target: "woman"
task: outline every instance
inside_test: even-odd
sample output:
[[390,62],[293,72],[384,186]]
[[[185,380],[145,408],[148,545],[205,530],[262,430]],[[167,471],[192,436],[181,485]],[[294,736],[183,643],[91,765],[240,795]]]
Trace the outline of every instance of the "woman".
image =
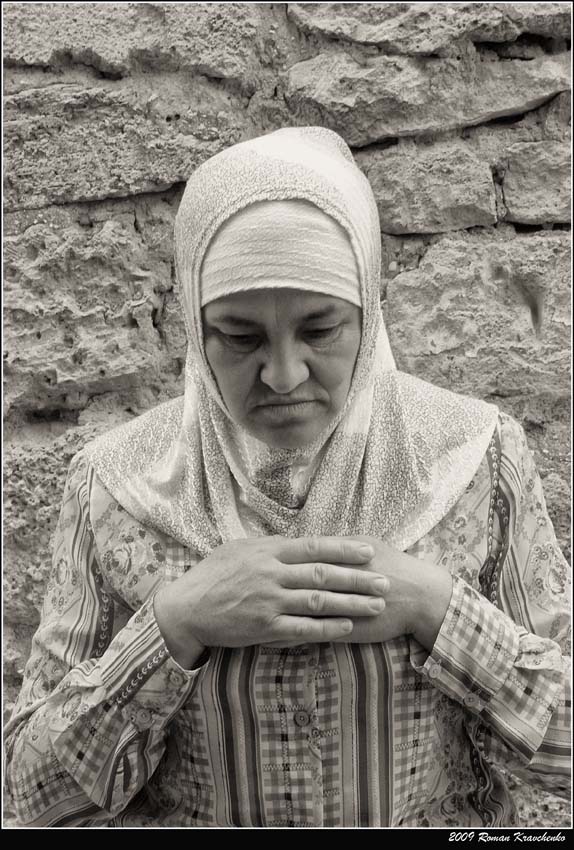
[[517,814],[496,763],[524,769],[538,778],[569,770],[565,672],[566,568],[547,515],[540,485],[521,427],[490,405],[451,393],[396,371],[379,309],[379,224],[372,192],[343,141],[327,129],[284,129],[233,147],[204,163],[189,181],[176,220],[176,261],[189,342],[184,395],[109,433],[81,451],[71,464],[54,555],[54,571],[20,699],[8,731],[8,784],[22,822],[39,825],[340,827],[513,825]]

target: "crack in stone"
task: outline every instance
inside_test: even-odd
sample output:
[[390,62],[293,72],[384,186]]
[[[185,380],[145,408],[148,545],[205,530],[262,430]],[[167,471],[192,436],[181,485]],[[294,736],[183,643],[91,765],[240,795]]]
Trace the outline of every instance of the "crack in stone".
[[[70,51],[57,51],[52,55],[50,63],[29,63],[15,59],[6,58],[4,62],[6,68],[25,70],[37,70],[47,73],[62,73],[75,68],[86,69],[92,73],[96,79],[102,79],[117,80],[125,78],[128,75],[118,71],[109,71],[99,67],[95,64],[80,60],[72,55]],[[58,60],[61,53],[64,61]]]
[[558,96],[554,94],[531,109],[503,115],[475,124],[462,125],[457,128],[452,128],[442,131],[435,129],[426,132],[407,134],[399,136],[394,136],[370,142],[362,146],[356,145],[351,148],[354,155],[360,152],[374,152],[399,145],[400,141],[413,140],[417,142],[451,140],[455,138],[466,139],[471,132],[484,127],[511,126],[523,120],[531,114],[536,112],[554,100]]
[[157,301],[151,312],[151,318],[152,324],[158,335],[162,346],[166,346],[167,342],[166,335],[163,322],[165,306],[165,293],[156,293]]
[[142,232],[142,228],[138,218],[137,208],[134,207],[134,229],[136,233],[141,234]]
[[77,425],[81,409],[77,408],[72,410],[64,408],[55,408],[47,408],[39,410],[27,410],[23,411],[25,420],[31,424],[36,424],[42,422],[54,422],[59,421]]
[[164,193],[167,195],[171,193],[176,194],[178,190],[182,189],[185,185],[185,181],[176,181],[160,187],[156,190],[146,190],[141,192],[133,191],[132,193],[123,195],[108,195],[101,198],[67,201],[54,201],[46,205],[38,206],[12,207],[4,210],[7,215],[19,213],[38,212],[49,210],[54,207],[80,207],[90,205],[97,205],[107,203],[112,203],[118,201],[129,201],[136,198],[155,198]]
[[353,146],[351,150],[353,154],[374,151],[381,151],[393,147],[398,146],[401,138],[405,139],[410,138],[414,138],[414,136],[407,136],[401,137],[395,136],[397,137],[390,137],[369,143],[363,146]]
[[511,61],[532,61],[541,55],[524,56],[514,55],[504,55],[505,51],[534,49],[539,48],[543,55],[553,56],[570,50],[568,39],[544,36],[529,32],[525,32],[518,35],[514,40],[498,41],[485,40],[477,38],[469,39],[478,54],[489,53],[495,54],[500,62]]
[[510,222],[513,226],[516,233],[525,234],[536,233],[544,231],[548,229],[546,224],[531,224],[516,222]]
[[[123,70],[109,70],[74,56],[70,51],[56,51],[47,63],[28,63],[15,59],[6,59],[3,64],[7,68],[23,71],[42,71],[43,73],[64,74],[69,71],[86,70],[97,80],[109,80],[114,82],[148,76],[150,72],[159,75],[188,73],[192,79],[204,80],[213,86],[221,89],[229,95],[241,100],[246,97],[251,97],[258,91],[255,80],[231,75],[227,77],[202,64],[188,66],[180,61],[175,62],[171,60],[163,63],[152,55],[146,57],[143,51],[130,51],[128,59],[132,64]],[[61,85],[79,85],[76,83],[61,83],[57,81],[46,87]],[[59,60],[60,55],[65,56],[63,61]],[[21,91],[27,92],[31,90],[26,88]],[[45,87],[38,87],[40,91]]]

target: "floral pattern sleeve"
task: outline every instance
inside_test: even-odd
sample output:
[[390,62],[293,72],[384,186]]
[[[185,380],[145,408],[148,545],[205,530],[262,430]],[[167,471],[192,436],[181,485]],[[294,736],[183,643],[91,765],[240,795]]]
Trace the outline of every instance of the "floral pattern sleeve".
[[480,591],[455,576],[452,600],[431,654],[418,668],[434,685],[466,708],[469,734],[485,760],[503,765],[527,779],[534,779],[556,793],[556,777],[570,777],[570,578],[569,567],[559,547],[546,507],[541,482],[522,428],[509,417],[502,415],[496,445],[492,503],[493,535],[498,537],[497,555],[486,561],[481,576]]
[[19,699],[6,730],[6,775],[8,791],[21,824],[37,826],[86,826],[106,823],[125,806],[149,780],[164,752],[166,729],[169,721],[191,695],[202,661],[197,670],[185,671],[169,655],[153,613],[153,585],[147,598],[134,610],[119,604],[102,568],[93,533],[90,504],[94,474],[82,453],[72,459],[55,541],[52,572]]

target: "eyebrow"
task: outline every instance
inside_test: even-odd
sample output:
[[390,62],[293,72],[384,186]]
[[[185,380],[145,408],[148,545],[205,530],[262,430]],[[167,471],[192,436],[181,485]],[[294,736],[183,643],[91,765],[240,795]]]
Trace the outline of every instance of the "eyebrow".
[[[210,320],[206,320],[206,324],[210,327],[213,322],[226,324],[234,327],[257,326],[259,324],[256,319],[245,318],[231,314],[217,315]],[[330,317],[334,313],[338,311],[337,305],[329,305],[319,309],[300,317],[300,321],[306,322]]]

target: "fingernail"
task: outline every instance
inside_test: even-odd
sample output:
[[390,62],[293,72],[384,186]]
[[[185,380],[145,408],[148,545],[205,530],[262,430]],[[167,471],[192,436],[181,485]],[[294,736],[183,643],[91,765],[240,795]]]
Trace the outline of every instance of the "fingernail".
[[353,627],[353,623],[350,621],[345,621],[341,624],[343,631],[348,632],[352,631]]
[[379,598],[371,597],[373,598],[369,598],[369,605],[370,609],[376,612],[380,612],[384,607],[385,603],[383,599]]
[[377,591],[381,593],[385,593],[389,588],[389,582],[388,578],[382,576],[375,579],[375,586]]
[[373,547],[368,544],[360,544],[358,548],[359,554],[365,557],[370,558],[374,557],[374,551]]

